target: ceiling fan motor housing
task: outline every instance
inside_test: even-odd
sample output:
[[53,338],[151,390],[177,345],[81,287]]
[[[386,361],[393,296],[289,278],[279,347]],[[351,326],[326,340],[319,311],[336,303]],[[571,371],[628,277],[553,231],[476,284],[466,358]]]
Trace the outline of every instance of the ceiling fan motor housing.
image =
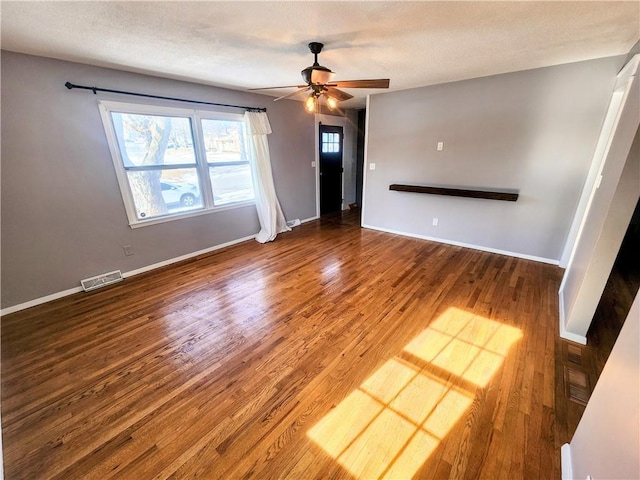
[[309,85],[314,84],[322,84],[327,83],[330,81],[334,74],[331,70],[326,67],[315,64],[315,65],[308,67],[301,71],[302,77],[305,83]]
[[301,71],[302,78],[307,85],[318,84],[328,83],[330,81],[334,74],[329,68],[319,65],[318,60],[318,54],[321,52],[324,45],[319,42],[312,42],[307,45],[314,56],[314,64]]

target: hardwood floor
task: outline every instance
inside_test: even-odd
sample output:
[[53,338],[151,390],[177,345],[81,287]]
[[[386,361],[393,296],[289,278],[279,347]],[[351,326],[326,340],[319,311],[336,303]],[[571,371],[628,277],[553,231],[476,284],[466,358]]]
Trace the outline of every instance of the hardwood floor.
[[137,277],[91,293],[78,294],[2,318],[2,405],[6,479],[302,478],[560,478],[561,418],[556,418],[557,293],[562,271],[554,266],[358,228],[358,216],[352,212],[307,223],[263,246],[251,241]]

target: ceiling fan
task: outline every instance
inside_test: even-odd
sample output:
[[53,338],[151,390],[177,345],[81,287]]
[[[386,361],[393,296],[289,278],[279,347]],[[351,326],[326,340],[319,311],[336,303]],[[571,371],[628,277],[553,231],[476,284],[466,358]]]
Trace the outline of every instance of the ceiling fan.
[[338,107],[338,102],[347,100],[354,97],[348,93],[339,89],[342,88],[388,88],[390,80],[386,79],[353,80],[341,81],[332,81],[334,74],[329,68],[322,66],[318,63],[318,55],[324,46],[321,42],[312,42],[307,45],[314,56],[314,63],[300,72],[306,85],[295,85],[261,88],[254,88],[249,90],[266,90],[284,88],[299,88],[294,92],[277,98],[273,101],[289,98],[308,93],[307,99],[305,101],[305,108],[308,112],[313,113],[317,111],[320,99],[323,99],[329,109],[333,110]]

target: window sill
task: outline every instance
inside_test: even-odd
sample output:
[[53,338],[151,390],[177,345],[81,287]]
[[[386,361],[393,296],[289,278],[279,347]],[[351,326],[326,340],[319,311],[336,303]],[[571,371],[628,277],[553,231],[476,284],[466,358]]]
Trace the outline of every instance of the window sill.
[[176,214],[153,218],[146,220],[138,220],[129,223],[130,228],[135,229],[152,225],[163,223],[204,215],[255,205],[255,201],[247,201],[249,202],[236,203],[224,206],[198,210],[187,212],[180,214]]

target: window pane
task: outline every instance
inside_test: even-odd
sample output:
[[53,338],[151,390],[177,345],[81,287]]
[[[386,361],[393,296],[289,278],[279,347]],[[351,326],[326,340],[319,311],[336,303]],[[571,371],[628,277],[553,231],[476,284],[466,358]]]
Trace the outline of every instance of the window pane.
[[112,112],[112,119],[122,158],[125,167],[148,165],[195,165],[195,160],[191,124],[189,118],[119,113]]
[[241,164],[237,165],[210,166],[209,170],[214,196],[214,205],[220,206],[243,201],[250,201],[254,199],[254,193],[250,165],[248,164]]
[[132,171],[126,171],[133,198],[138,219],[146,219],[169,214],[194,210],[202,208],[202,199],[195,168],[183,169]]
[[238,162],[247,160],[244,138],[243,123],[238,121],[202,119],[202,124],[207,162],[209,163],[232,162]]

